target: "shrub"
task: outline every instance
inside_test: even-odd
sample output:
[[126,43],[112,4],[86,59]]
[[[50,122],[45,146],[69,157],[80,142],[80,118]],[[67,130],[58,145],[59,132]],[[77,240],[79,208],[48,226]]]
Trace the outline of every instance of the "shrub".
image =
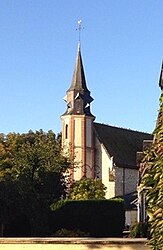
[[142,179],[139,187],[141,192],[145,192],[147,208],[148,222],[150,225],[150,244],[153,250],[163,250],[163,79],[162,81],[163,75],[163,71],[162,69],[160,78],[161,80],[161,84],[162,90],[160,100],[160,108],[157,121],[156,128],[154,132],[154,139],[151,148],[145,152],[144,151],[145,155],[143,160],[143,164]]
[[74,231],[79,230],[86,233],[89,233],[90,236],[101,237],[118,237],[122,236],[123,228],[124,228],[125,218],[124,203],[122,199],[112,199],[108,200],[91,200],[73,201],[68,200],[59,204],[61,205],[57,207],[56,205],[52,207],[53,211],[53,225],[54,223],[53,230],[54,232],[63,228]]
[[148,229],[148,224],[146,222],[142,223],[144,222],[141,222],[137,223],[131,228],[130,237],[135,238],[147,238],[149,234]]
[[71,185],[69,193],[69,199],[76,200],[82,200],[95,199],[93,200],[101,199],[105,199],[106,189],[107,189],[104,185],[101,180],[97,179],[92,179],[84,177],[84,178],[80,179],[82,180],[76,181]]

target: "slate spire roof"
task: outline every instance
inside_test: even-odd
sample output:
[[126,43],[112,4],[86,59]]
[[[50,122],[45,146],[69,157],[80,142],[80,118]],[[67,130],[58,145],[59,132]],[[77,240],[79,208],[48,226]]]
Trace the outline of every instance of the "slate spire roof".
[[85,115],[94,117],[91,113],[90,109],[90,105],[93,100],[93,99],[91,96],[86,84],[86,80],[84,70],[83,61],[82,63],[81,48],[80,43],[78,43],[78,47],[76,61],[72,79],[71,85],[69,89],[67,90],[66,95],[64,99],[67,103],[67,109],[64,115],[77,115],[75,114],[81,115]]
[[72,82],[70,88],[69,87],[68,91],[73,90],[83,91],[86,92],[90,93],[90,92],[87,87],[86,84],[86,82],[84,70],[82,59],[81,52],[80,43],[78,43],[78,49],[77,53],[76,62],[73,75]]

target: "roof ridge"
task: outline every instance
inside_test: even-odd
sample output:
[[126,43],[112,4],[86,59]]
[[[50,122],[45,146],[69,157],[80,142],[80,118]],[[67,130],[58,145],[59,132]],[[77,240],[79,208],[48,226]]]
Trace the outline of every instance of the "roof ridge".
[[128,128],[120,127],[108,124],[96,122],[93,123],[97,124],[102,125],[110,127],[117,129],[119,129],[128,131],[135,132],[139,133],[152,135],[153,133],[146,132],[132,129]]

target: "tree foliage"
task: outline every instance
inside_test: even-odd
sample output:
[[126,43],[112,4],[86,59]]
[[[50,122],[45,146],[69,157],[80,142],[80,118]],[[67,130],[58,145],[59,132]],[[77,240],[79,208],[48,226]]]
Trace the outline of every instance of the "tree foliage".
[[40,234],[43,228],[47,230],[44,224],[47,219],[48,213],[50,213],[50,204],[62,197],[66,196],[66,174],[70,164],[69,160],[61,155],[60,144],[52,130],[46,133],[41,130],[34,132],[30,131],[26,134],[19,134],[11,133],[6,136],[2,134],[0,136],[0,211],[1,235],[7,226],[15,223],[14,218],[26,217],[29,222],[31,228],[31,233],[34,235]]
[[80,179],[82,180],[76,181],[71,185],[69,194],[69,198],[73,200],[80,200],[97,199],[105,199],[105,196],[106,188],[102,182],[101,181],[101,180],[85,178]]
[[154,140],[152,145],[150,149],[145,153],[144,162],[144,172],[142,180],[140,187],[143,192],[143,189],[146,193],[147,209],[147,213],[149,217],[150,231],[150,238],[151,236],[150,242],[154,250],[161,250],[163,245],[163,91],[160,98],[160,109],[158,118],[156,128],[154,132]]

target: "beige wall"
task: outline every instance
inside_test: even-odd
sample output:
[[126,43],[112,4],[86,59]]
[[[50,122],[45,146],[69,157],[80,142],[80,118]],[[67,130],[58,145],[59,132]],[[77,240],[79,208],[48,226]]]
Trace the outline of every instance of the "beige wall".
[[[87,177],[92,178],[94,177],[94,167],[95,169],[95,177],[100,178],[105,186],[107,187],[106,198],[110,198],[116,196],[127,194],[136,191],[137,182],[138,176],[138,170],[126,168],[113,167],[113,157],[110,156],[102,143],[101,144],[99,140],[95,135],[95,159],[94,156],[94,152],[92,130],[93,122],[92,118],[90,118],[83,116],[73,116],[68,115],[62,117],[63,145],[67,148],[72,147],[73,152],[74,150],[75,161],[78,165],[78,169],[75,169],[74,175],[74,179],[77,180],[81,179],[85,171]],[[68,126],[68,139],[64,139],[65,133],[65,129],[66,123]],[[115,179],[110,180],[109,175],[111,172],[115,174]],[[84,167],[84,171],[82,171],[83,165]],[[64,152],[68,152],[65,149]]]
[[74,176],[74,180],[80,180],[82,175],[82,159],[81,161],[82,157],[82,150],[79,146],[79,148],[74,148],[74,159],[75,163]]
[[109,181],[109,169],[113,170],[113,161],[112,157],[109,156],[103,144],[102,145],[96,136],[95,141],[95,147],[96,151],[95,158],[95,164],[97,176],[101,179],[103,184],[107,187],[106,197],[107,199],[111,198],[115,196],[115,182],[113,181]]
[[74,145],[75,147],[80,146],[81,148],[82,142],[82,122],[81,118],[74,118]]
[[[92,125],[93,127],[93,122],[94,118],[92,117],[87,117],[84,115],[66,115],[61,117],[62,121],[62,141],[63,153],[68,155],[69,152],[73,157],[75,164],[76,168],[74,170],[72,174],[72,178],[75,180],[79,180],[85,175],[89,178],[94,178],[94,153],[93,134]],[[68,129],[67,133],[66,132],[66,125]],[[66,133],[67,134],[67,138],[65,137]]]
[[65,238],[58,239],[50,238],[41,238],[31,239],[24,238],[20,239],[1,239],[0,242],[0,249],[3,250],[57,250],[87,250],[91,249],[108,250],[108,249],[115,250],[150,250],[150,247],[146,245],[146,240],[144,239],[137,239],[133,240],[127,239],[108,239],[110,238],[102,239],[94,239],[88,238],[84,239],[84,238],[80,239],[76,238],[77,239]]
[[92,119],[86,118],[86,147],[92,147]]
[[94,174],[93,163],[94,158],[93,160],[93,151],[89,148],[87,148],[86,153],[86,174],[87,178],[94,178]]
[[86,143],[86,174],[87,178],[94,178],[94,147],[93,128],[92,130],[93,124],[93,119],[95,119],[91,117],[87,117],[86,120],[86,139],[85,137]]
[[[96,136],[95,141],[95,147],[96,151],[95,158],[95,162],[96,176],[99,177],[107,188],[106,198],[110,198],[116,196],[120,196],[136,191],[137,187],[138,174],[138,170],[134,169],[126,168],[122,168],[113,166],[113,157],[110,157],[103,144],[101,143],[100,142],[98,138]],[[110,181],[109,178],[109,170],[114,173],[115,177],[115,181]]]

